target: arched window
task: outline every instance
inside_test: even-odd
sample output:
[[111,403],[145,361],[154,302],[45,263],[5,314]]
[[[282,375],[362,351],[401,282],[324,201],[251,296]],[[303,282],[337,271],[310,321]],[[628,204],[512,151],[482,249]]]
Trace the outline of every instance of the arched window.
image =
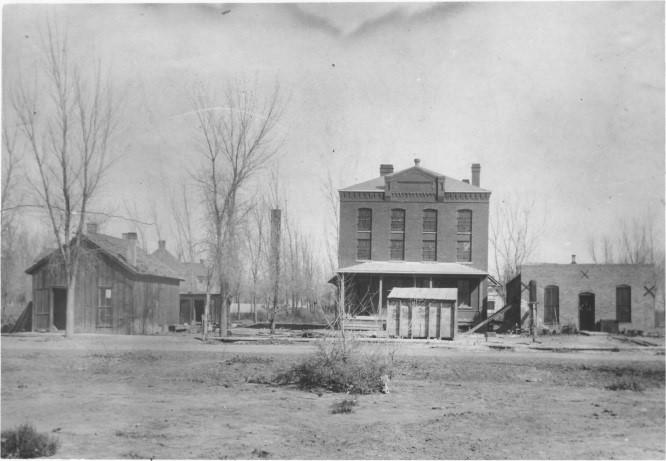
[[405,209],[391,209],[390,248],[390,259],[395,260],[404,260],[405,223]]
[[457,215],[457,261],[462,262],[472,262],[472,210],[458,210]]
[[357,260],[371,260],[372,235],[372,210],[368,208],[358,208],[357,223]]
[[627,285],[621,285],[616,287],[616,320],[619,322],[631,322],[631,287]]
[[436,261],[437,257],[437,210],[431,209],[425,209],[423,213],[422,240],[422,261]]
[[544,296],[544,324],[550,325],[559,324],[559,287],[554,285],[550,285],[545,287]]

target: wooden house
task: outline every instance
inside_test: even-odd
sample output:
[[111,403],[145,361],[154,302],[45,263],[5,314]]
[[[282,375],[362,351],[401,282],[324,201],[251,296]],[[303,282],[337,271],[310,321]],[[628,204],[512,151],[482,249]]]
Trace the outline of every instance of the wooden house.
[[220,316],[220,306],[219,283],[214,275],[209,278],[208,270],[203,261],[198,262],[181,262],[166,249],[166,241],[161,239],[158,243],[158,249],[150,255],[169,267],[172,271],[179,274],[181,278],[179,289],[180,297],[179,306],[179,323],[191,325],[201,323],[205,309],[207,284],[210,283],[211,302],[209,318],[217,322]]
[[[88,224],[87,233],[82,236],[82,250],[80,267],[76,283],[75,332],[130,334],[149,334],[168,330],[169,325],[179,323],[179,285],[181,277],[167,266],[138,247],[136,233],[125,233],[121,239],[98,233],[95,224]],[[67,289],[63,264],[57,249],[38,259],[26,272],[32,276],[33,299],[32,331],[64,330],[66,323]]]

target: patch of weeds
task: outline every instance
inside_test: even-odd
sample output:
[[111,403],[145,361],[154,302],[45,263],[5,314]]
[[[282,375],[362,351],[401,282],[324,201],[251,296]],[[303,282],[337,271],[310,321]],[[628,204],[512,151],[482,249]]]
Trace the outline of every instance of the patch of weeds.
[[625,379],[619,380],[609,385],[605,386],[605,389],[614,391],[623,390],[627,390],[637,392],[641,392],[645,389],[643,385],[634,379],[629,378]]
[[227,365],[240,364],[269,364],[273,362],[273,359],[269,357],[264,357],[248,355],[235,355],[222,362]]
[[269,457],[270,455],[271,454],[267,451],[258,449],[255,448],[252,452],[251,454],[254,459],[265,459]]
[[338,340],[326,341],[317,342],[318,349],[314,356],[308,358],[276,376],[275,383],[283,385],[294,384],[304,390],[326,389],[335,392],[345,392],[353,394],[366,394],[384,391],[386,380],[392,376],[394,354],[378,348],[360,347],[359,342]]
[[35,458],[48,457],[55,454],[60,444],[59,439],[46,434],[38,433],[32,425],[28,424],[23,424],[14,429],[2,431],[1,436],[1,454],[2,458]]
[[357,401],[354,399],[346,399],[339,402],[334,403],[332,406],[331,413],[334,414],[348,414],[353,412],[354,408],[357,404]]

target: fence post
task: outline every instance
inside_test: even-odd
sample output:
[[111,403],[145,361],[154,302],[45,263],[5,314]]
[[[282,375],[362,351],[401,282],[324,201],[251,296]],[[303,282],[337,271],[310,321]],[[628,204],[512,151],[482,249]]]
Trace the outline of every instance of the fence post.
[[530,333],[533,342],[535,342],[536,320],[537,296],[537,288],[536,281],[530,279],[529,284],[529,298],[530,320]]

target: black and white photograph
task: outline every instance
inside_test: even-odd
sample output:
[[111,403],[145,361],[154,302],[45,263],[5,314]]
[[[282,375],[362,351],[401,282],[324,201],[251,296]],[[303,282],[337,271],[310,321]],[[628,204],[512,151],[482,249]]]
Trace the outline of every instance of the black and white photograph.
[[121,3],[2,2],[2,97],[0,415],[2,458],[123,459],[660,459],[666,458],[665,340],[666,2],[660,1]]

